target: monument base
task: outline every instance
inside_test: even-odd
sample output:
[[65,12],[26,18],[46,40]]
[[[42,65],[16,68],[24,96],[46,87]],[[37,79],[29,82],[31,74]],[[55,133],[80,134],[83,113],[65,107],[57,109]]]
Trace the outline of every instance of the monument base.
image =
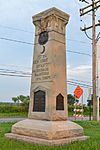
[[81,140],[85,140],[89,137],[83,135],[83,128],[77,124],[70,121],[47,121],[39,120],[28,119],[21,121],[17,123],[12,126],[12,133],[9,133],[5,134],[6,137],[15,139],[20,140],[26,141],[28,142],[41,144],[54,145],[65,144],[70,143],[74,141]]

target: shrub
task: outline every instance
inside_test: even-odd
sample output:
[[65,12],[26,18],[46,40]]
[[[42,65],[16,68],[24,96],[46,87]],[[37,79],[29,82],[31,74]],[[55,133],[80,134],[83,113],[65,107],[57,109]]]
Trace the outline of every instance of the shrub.
[[21,105],[8,104],[10,103],[6,104],[2,103],[4,104],[0,104],[0,113],[10,113],[23,112],[28,112],[28,108],[20,104]]

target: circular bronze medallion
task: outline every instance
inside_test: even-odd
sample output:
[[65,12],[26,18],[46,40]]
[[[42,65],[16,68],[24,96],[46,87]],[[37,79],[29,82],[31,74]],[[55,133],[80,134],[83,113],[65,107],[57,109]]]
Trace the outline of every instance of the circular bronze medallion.
[[39,37],[38,41],[40,45],[43,45],[47,43],[48,39],[48,32],[47,31],[43,31],[45,32],[41,32],[39,35]]

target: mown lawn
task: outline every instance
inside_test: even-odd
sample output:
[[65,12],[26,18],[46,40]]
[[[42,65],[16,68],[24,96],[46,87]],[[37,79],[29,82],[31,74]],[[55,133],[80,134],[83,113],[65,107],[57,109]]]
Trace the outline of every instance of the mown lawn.
[[27,117],[28,113],[26,112],[10,112],[8,113],[0,113],[0,118],[5,117]]
[[35,144],[31,144],[24,142],[13,140],[12,140],[5,138],[4,134],[8,132],[10,132],[11,128],[11,127],[13,123],[0,123],[0,150],[99,150],[100,148],[100,121],[98,122],[94,121],[88,122],[90,121],[77,121],[77,123],[84,127],[85,136],[86,135],[91,137],[88,140],[84,141],[74,142],[71,144],[60,146],[48,146]]

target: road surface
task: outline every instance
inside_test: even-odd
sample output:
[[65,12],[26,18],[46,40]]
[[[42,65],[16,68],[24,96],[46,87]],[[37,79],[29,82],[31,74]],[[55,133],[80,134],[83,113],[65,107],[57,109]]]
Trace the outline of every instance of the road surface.
[[[26,117],[3,117],[5,118],[0,118],[0,122],[16,122],[26,119]],[[81,118],[77,118],[75,119],[75,117],[68,117],[68,120],[75,121],[73,120],[89,120],[89,117],[84,117],[83,119]]]

